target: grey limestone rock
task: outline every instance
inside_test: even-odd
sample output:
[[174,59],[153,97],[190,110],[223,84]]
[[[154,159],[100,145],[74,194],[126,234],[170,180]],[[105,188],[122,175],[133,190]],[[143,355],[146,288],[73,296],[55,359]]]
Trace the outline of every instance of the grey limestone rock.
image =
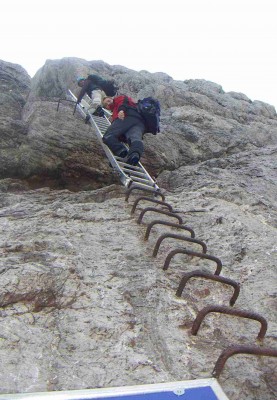
[[[101,61],[87,61],[76,58],[67,58],[60,60],[48,60],[32,80],[20,66],[1,61],[0,162],[0,394],[68,390],[133,385],[210,377],[217,358],[226,347],[236,343],[277,348],[276,304],[277,226],[277,119],[274,107],[233,92],[225,93],[218,84],[201,80],[175,81],[164,73],[136,72],[121,66],[111,66]],[[153,226],[148,242],[144,240],[147,224],[157,217],[156,213],[146,213],[141,224],[137,224],[138,215],[149,202],[142,201],[131,215],[133,202],[141,193],[131,195],[128,202],[124,201],[125,190],[118,183],[91,128],[73,110],[72,105],[64,101],[57,113],[57,99],[65,96],[68,88],[77,93],[75,77],[93,72],[117,81],[121,92],[139,98],[151,95],[159,98],[162,106],[162,133],[156,136],[146,135],[143,163],[156,178],[168,202],[187,225],[195,231],[196,238],[206,242],[209,254],[219,258],[223,265],[221,275],[240,283],[240,295],[234,307],[251,310],[264,316],[268,322],[268,329],[262,344],[256,340],[260,324],[254,321],[216,314],[207,315],[196,337],[191,335],[191,326],[198,312],[209,304],[228,305],[232,291],[230,287],[213,282],[193,278],[186,287],[181,298],[175,297],[176,290],[184,273],[198,269],[214,273],[215,265],[208,260],[179,254],[173,258],[167,271],[162,269],[166,257],[172,249],[182,246],[199,252],[199,245],[167,238],[162,242],[157,256],[153,257],[153,249],[159,237],[166,232],[178,233],[173,227]],[[228,361],[219,381],[230,400],[276,399],[276,362],[274,358],[235,356]]]
[[111,66],[101,61],[88,61],[76,58],[66,58],[59,60],[48,60],[31,81],[23,68],[1,61],[1,70],[5,80],[0,117],[3,122],[1,130],[0,177],[20,178],[29,181],[32,187],[44,186],[45,182],[52,187],[69,188],[78,187],[89,188],[97,188],[116,181],[111,175],[101,147],[95,138],[92,128],[84,123],[80,116],[73,115],[73,106],[67,102],[62,102],[57,113],[57,103],[60,98],[66,98],[68,88],[78,95],[79,89],[76,84],[76,77],[96,73],[108,79],[114,79],[119,87],[119,93],[127,94],[137,99],[149,96],[158,97],[162,106],[161,129],[162,133],[154,137],[150,134],[145,134],[145,153],[143,161],[150,169],[151,174],[158,176],[162,171],[201,161],[263,146],[277,144],[277,117],[274,107],[258,101],[250,101],[244,94],[224,93],[221,86],[215,83],[202,80],[175,81],[164,73],[137,72],[121,66]]

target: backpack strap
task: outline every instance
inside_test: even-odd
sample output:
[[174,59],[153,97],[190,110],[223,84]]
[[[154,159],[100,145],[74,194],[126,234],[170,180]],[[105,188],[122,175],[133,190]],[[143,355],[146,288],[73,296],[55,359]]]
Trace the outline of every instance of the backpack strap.
[[128,109],[135,110],[137,111],[137,107],[130,105],[130,104],[129,100],[127,96],[124,96],[124,99],[122,104],[119,108],[119,110],[121,109],[127,113]]
[[128,107],[129,101],[128,102],[128,97],[126,96],[124,96],[124,99],[122,104],[120,105],[118,110],[121,111],[122,109],[125,113]]
[[127,96],[124,96],[124,100],[122,105],[127,108],[129,104],[129,101]]
[[137,118],[143,122],[144,122],[143,118],[139,112],[138,109],[137,105],[134,103],[134,105],[131,105],[129,100],[127,96],[124,96],[124,99],[122,104],[119,108],[118,110],[120,111],[123,110],[126,114],[127,116],[131,116]]

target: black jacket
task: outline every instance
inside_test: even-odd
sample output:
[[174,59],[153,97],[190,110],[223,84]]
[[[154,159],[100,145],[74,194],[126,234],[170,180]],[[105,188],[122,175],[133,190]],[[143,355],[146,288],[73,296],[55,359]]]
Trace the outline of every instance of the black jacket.
[[89,79],[85,79],[84,83],[77,99],[78,104],[82,99],[85,94],[86,94],[91,98],[92,91],[97,90],[101,90],[100,86],[94,83]]

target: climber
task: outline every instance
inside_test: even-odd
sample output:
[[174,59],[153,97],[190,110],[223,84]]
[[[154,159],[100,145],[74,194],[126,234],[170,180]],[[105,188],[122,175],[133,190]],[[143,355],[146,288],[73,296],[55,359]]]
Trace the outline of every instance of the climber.
[[[102,100],[107,94],[101,89],[100,83],[103,79],[95,75],[89,75],[86,79],[83,77],[78,77],[77,80],[78,86],[82,88],[77,99],[77,104],[79,104],[86,93],[91,99],[90,105],[93,110],[93,115],[98,116],[104,116],[104,112],[101,106]],[[89,116],[86,117],[86,123],[89,119]],[[93,76],[96,79],[92,79]]]
[[[143,152],[143,135],[145,131],[145,124],[141,116],[137,110],[135,101],[130,97],[122,95],[113,98],[108,96],[103,99],[102,104],[105,109],[112,111],[111,124],[108,128],[103,137],[103,141],[115,155],[121,158],[126,158],[126,163],[133,165],[137,165]],[[129,146],[129,152],[126,148],[122,142],[127,142]]]

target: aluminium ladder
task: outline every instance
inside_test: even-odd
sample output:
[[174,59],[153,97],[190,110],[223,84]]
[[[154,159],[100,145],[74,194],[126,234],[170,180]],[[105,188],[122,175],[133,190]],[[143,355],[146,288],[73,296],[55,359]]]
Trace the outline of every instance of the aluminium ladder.
[[[90,106],[88,102],[83,98],[80,104],[75,105],[84,118],[88,116],[90,117],[89,121],[94,129],[98,139],[112,167],[119,177],[121,181],[126,188],[137,187],[155,192],[160,192],[160,188],[146,170],[140,162],[137,166],[133,166],[126,163],[124,159],[114,155],[108,147],[102,141],[103,136],[110,124],[110,122],[107,116],[111,116],[108,110],[103,109],[105,113],[104,117],[94,116],[89,110]],[[68,89],[69,96],[75,101],[77,100],[76,96]],[[86,94],[84,97],[90,99]],[[125,145],[127,149],[129,148]]]

